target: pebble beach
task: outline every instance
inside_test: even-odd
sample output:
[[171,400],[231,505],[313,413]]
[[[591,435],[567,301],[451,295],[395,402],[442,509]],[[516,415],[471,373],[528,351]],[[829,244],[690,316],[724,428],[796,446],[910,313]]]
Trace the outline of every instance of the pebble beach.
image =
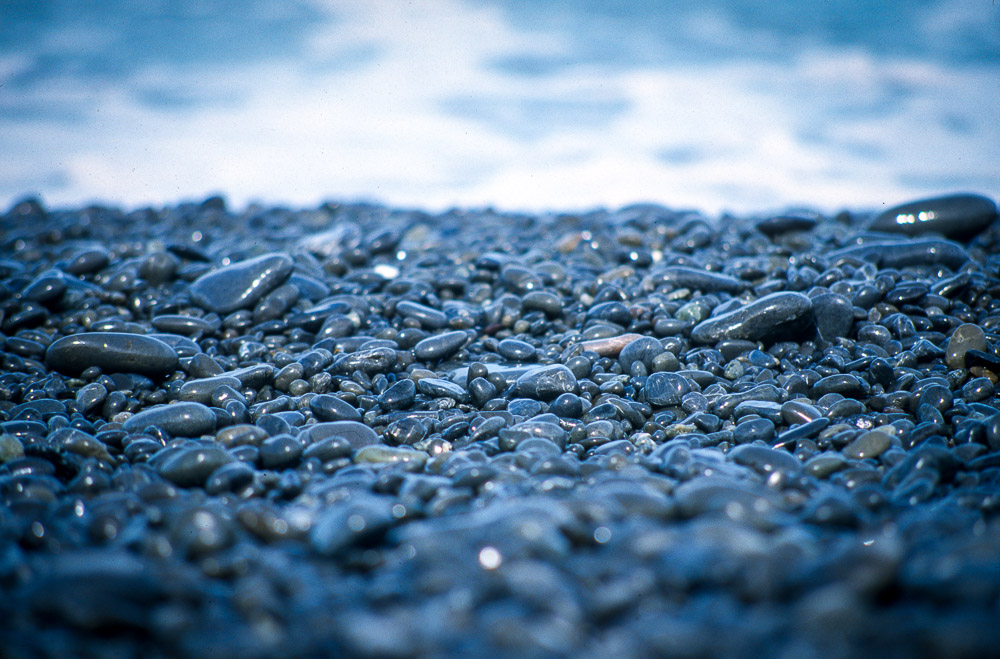
[[50,208],[34,197],[13,204],[0,221],[0,655],[15,657],[605,656],[982,657],[1000,648],[1000,411],[1000,228],[995,200],[973,193],[909,200],[887,211],[719,216],[649,204],[579,213],[517,214],[484,209],[433,213],[368,204],[231,208],[221,196],[159,208]]

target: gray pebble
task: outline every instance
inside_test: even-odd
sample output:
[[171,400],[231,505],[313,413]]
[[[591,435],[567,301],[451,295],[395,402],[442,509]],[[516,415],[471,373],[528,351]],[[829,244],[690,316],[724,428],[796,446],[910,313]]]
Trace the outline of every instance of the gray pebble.
[[154,377],[167,375],[179,367],[178,353],[167,344],[154,338],[133,334],[123,333],[91,332],[57,339],[48,347],[45,357],[46,364],[54,370],[73,375],[78,374],[90,367],[96,366],[107,372],[120,372],[137,373]]
[[801,294],[792,292],[780,292],[767,295],[741,308],[704,320],[692,329],[691,337],[695,342],[712,344],[724,340],[741,339],[754,341],[769,338],[773,339],[777,335],[793,330],[800,332],[812,319],[812,304],[809,298]]
[[222,314],[228,314],[237,310],[251,308],[266,295],[285,281],[291,273],[293,265],[291,258],[284,254],[274,253],[238,262],[204,274],[192,283],[189,290],[192,302],[206,310]]
[[123,425],[123,429],[129,432],[139,432],[150,426],[161,428],[172,436],[195,437],[214,431],[216,423],[216,416],[212,409],[200,403],[194,402],[181,402],[172,404],[155,406],[131,416]]

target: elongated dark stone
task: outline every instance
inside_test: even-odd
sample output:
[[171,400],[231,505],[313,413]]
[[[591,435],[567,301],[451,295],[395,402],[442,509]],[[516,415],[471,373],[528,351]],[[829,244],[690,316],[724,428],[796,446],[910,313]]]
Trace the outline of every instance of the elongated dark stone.
[[163,341],[137,334],[105,332],[93,332],[64,337],[53,342],[46,351],[45,361],[50,368],[66,374],[75,375],[92,366],[96,366],[107,372],[125,372],[153,376],[167,375],[178,368],[179,362],[177,352]]
[[873,230],[916,236],[928,233],[939,233],[945,237],[965,240],[977,235],[997,219],[997,205],[993,200],[979,195],[971,194],[954,194],[909,202],[892,208],[878,215],[869,227]]
[[290,257],[284,254],[269,254],[239,262],[205,274],[193,282],[189,292],[192,302],[207,310],[222,314],[227,314],[240,309],[251,308],[267,294],[282,284],[291,274],[293,263]]
[[799,293],[791,292],[778,292],[763,297],[743,307],[703,321],[694,327],[691,333],[692,341],[709,344],[724,340],[743,339],[753,341],[776,337],[793,324],[806,324],[799,321],[810,321],[812,314],[812,304],[809,298]]

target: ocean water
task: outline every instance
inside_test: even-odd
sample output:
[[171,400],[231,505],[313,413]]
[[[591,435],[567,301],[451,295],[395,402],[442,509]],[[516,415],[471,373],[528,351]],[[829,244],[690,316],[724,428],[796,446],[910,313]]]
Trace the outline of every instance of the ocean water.
[[0,0],[0,211],[26,194],[38,194],[50,206],[105,203],[127,207],[164,204],[221,193],[236,207],[255,201],[308,206],[327,200],[364,200],[436,210],[456,205],[532,211],[586,209],[645,201],[718,212],[754,213],[803,205],[830,212],[843,208],[875,209],[919,196],[963,189],[1000,197],[1000,4],[994,0],[834,0],[824,3],[677,0],[667,1],[404,0],[105,0]]

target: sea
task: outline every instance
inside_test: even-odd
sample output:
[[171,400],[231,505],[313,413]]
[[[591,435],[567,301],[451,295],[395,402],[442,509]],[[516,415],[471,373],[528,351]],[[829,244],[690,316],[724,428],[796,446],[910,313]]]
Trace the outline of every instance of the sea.
[[30,194],[52,208],[100,203],[126,208],[164,205],[221,194],[234,209],[254,203],[306,207],[329,201],[365,201],[438,212],[455,206],[521,212],[579,211],[648,202],[715,213],[757,214],[804,207],[826,212],[869,210],[944,192],[967,191],[1000,197],[1000,2],[993,0],[833,0],[823,2],[726,0],[355,0],[0,0],[0,212]]

